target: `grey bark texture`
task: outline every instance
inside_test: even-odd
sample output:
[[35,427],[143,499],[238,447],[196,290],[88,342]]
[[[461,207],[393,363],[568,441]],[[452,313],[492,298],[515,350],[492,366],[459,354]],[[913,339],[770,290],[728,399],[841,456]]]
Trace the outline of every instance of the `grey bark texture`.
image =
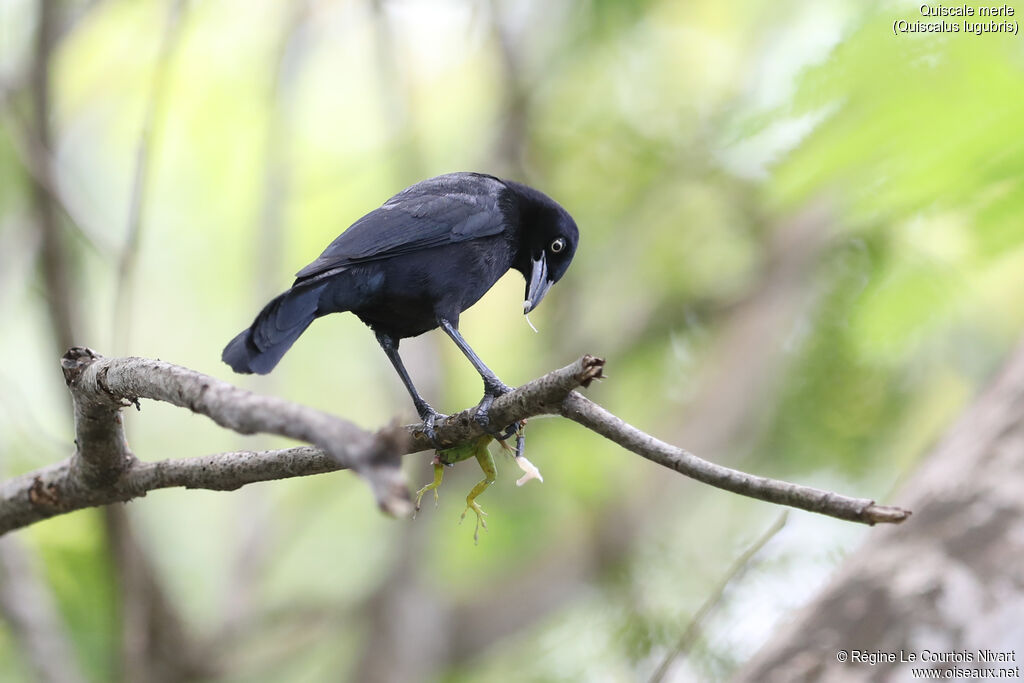
[[633,452],[661,465],[704,483],[748,497],[866,524],[887,523],[901,523],[911,512],[898,507],[876,505],[874,500],[846,497],[832,492],[750,474],[706,461],[683,449],[663,442],[626,423],[600,406],[573,391],[562,405],[562,414]]
[[[104,358],[88,348],[73,347],[61,361],[74,404],[77,449],[71,459],[0,483],[0,534],[52,516],[87,507],[131,500],[153,489],[180,486],[213,489],[233,489],[254,481],[320,473],[334,469],[351,469],[368,481],[382,510],[401,517],[413,509],[400,467],[400,455],[433,448],[418,425],[388,427],[373,434],[337,417],[278,398],[260,396],[198,372],[158,360],[138,358]],[[573,390],[601,378],[604,360],[585,355],[576,362],[534,380],[494,401],[489,414],[493,424],[510,424],[541,414],[562,415],[657,463],[697,480],[743,495],[863,523],[902,522],[910,512],[825,491],[756,476],[711,463],[641,432]],[[296,448],[259,453],[243,452],[142,464],[127,446],[119,410],[138,403],[141,398],[161,400],[207,416],[223,427],[245,434],[258,432],[276,434],[311,443],[320,450]],[[465,443],[485,433],[475,420],[473,408],[445,418],[436,427],[438,441],[444,448]]]
[[[829,586],[748,663],[736,681],[910,681],[913,668],[960,669],[1015,668],[1019,678],[1024,638],[1024,432],[1024,345],[928,456],[897,497],[916,511],[908,524],[871,531],[863,546],[847,559]],[[974,661],[869,664],[851,660],[854,652],[899,654],[969,653]],[[985,663],[981,650],[1013,652],[1015,661]]]

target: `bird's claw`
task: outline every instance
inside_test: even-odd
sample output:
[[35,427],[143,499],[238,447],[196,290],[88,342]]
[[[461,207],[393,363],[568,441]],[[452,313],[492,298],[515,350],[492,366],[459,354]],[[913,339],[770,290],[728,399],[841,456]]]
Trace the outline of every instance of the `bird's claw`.
[[525,426],[526,420],[520,420],[509,425],[501,435],[497,437],[500,442],[504,442],[521,431]]
[[439,413],[426,405],[425,409],[420,411],[420,416],[422,424],[419,430],[430,442],[435,450],[443,450],[444,446],[438,440],[434,426],[438,420],[444,420],[447,416],[443,414]]
[[488,413],[486,409],[482,411],[478,408],[474,418],[478,425],[488,434],[498,441],[503,442],[507,440],[517,433],[521,426],[522,422],[516,422],[509,425],[504,429],[496,429],[491,425]]
[[489,409],[495,397],[489,395],[485,395],[477,406],[474,416],[474,420],[486,431],[493,434],[490,426]]
[[476,515],[476,524],[474,532],[474,544],[478,544],[478,535],[481,525],[486,532],[487,526],[484,517],[488,515],[482,509],[479,504],[474,501],[467,500],[467,505],[460,518],[460,524],[464,521],[467,512],[472,509]]
[[495,399],[512,391],[512,388],[500,382],[485,385],[485,393],[476,409],[474,419],[482,429],[500,442],[507,440],[520,429],[521,422],[517,422],[507,426],[503,430],[492,427],[490,423],[489,410]]

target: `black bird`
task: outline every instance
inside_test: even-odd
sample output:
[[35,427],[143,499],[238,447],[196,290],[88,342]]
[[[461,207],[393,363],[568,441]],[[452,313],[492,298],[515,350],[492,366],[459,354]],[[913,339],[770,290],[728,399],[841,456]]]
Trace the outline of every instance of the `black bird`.
[[330,313],[351,311],[370,327],[408,390],[428,436],[436,444],[433,424],[441,416],[419,395],[398,354],[399,341],[441,327],[467,357],[484,380],[484,393],[475,418],[489,429],[487,412],[494,399],[510,390],[476,355],[458,331],[460,313],[476,303],[510,267],[522,272],[527,282],[523,313],[533,310],[569,267],[578,243],[578,230],[572,217],[547,195],[522,184],[478,173],[453,173],[425,180],[405,189],[350,226],[330,244],[316,260],[298,272],[293,287],[267,303],[250,327],[236,336],[225,348],[221,358],[237,372],[268,374],[297,339],[316,318]]

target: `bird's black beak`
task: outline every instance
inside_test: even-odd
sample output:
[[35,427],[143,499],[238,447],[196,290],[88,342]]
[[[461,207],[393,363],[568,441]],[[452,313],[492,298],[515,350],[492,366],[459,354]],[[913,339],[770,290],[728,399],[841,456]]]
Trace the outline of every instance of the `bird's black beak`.
[[548,291],[553,283],[548,277],[548,271],[546,261],[545,253],[541,252],[540,257],[532,259],[531,269],[531,273],[526,292],[526,299],[523,304],[524,308],[524,314],[528,313],[537,307]]

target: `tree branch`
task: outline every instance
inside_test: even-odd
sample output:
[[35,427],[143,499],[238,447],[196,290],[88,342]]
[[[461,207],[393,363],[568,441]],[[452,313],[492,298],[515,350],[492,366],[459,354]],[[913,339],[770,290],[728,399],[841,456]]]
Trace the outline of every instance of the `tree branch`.
[[56,170],[51,164],[50,151],[52,147],[50,61],[58,25],[60,7],[55,3],[42,1],[38,3],[39,13],[34,56],[31,69],[31,90],[35,128],[31,143],[32,166],[38,170],[38,175],[33,177],[32,198],[41,239],[40,267],[46,284],[48,309],[58,349],[65,349],[74,343],[75,311],[69,296],[72,258],[64,243],[58,214],[46,188],[56,186]]
[[136,149],[135,162],[128,213],[126,238],[118,260],[114,307],[114,340],[126,342],[129,334],[133,300],[131,283],[134,276],[140,248],[146,199],[152,182],[154,150],[158,144],[166,108],[165,103],[173,54],[181,36],[185,0],[170,0],[157,56],[147,104]]
[[710,594],[696,612],[672,650],[668,653],[650,678],[648,683],[661,683],[678,657],[686,653],[693,645],[701,634],[701,629],[708,616],[720,604],[732,582],[747,571],[753,560],[770,541],[785,527],[789,514],[788,510],[782,513],[747,549],[736,558]]
[[561,414],[641,456],[698,481],[741,495],[769,502],[827,515],[841,519],[873,525],[877,523],[900,523],[910,515],[910,511],[895,507],[876,505],[874,500],[846,497],[832,492],[750,474],[706,461],[681,448],[667,444],[639,430],[576,392],[572,392],[561,405]]
[[[368,481],[382,509],[396,516],[411,512],[408,490],[400,471],[400,455],[433,448],[419,426],[387,427],[374,435],[345,420],[283,399],[257,395],[196,371],[157,360],[138,358],[104,358],[89,349],[75,346],[66,353],[61,362],[74,401],[77,450],[70,459],[0,483],[0,534],[53,516],[88,507],[127,501],[160,488],[175,487],[232,490],[253,482],[353,469]],[[495,400],[489,412],[494,424],[508,424],[539,415],[564,416],[646,458],[702,482],[746,496],[861,523],[900,523],[911,512],[792,483],[756,476],[714,464],[638,430],[575,391],[602,377],[604,360],[586,355],[577,361],[534,380]],[[316,445],[261,452],[244,451],[146,463],[138,461],[125,442],[119,411],[142,398],[164,401],[207,416],[221,426],[244,434],[273,433]],[[481,436],[485,432],[474,419],[474,408],[449,416],[435,427],[439,443],[448,448]]]

